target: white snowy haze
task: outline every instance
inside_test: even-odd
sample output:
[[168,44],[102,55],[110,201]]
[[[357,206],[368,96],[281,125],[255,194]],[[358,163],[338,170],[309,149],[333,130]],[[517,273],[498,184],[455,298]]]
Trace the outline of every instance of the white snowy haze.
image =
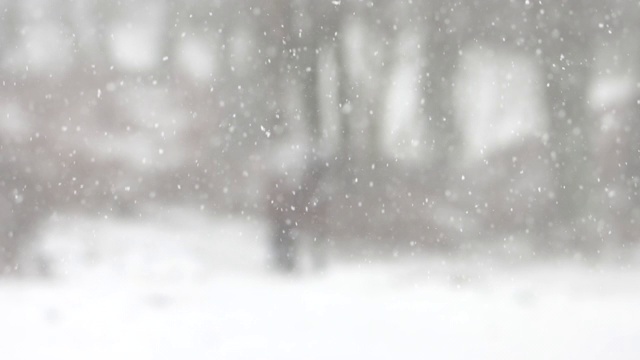
[[0,359],[356,359],[513,359],[637,359],[640,355],[638,314],[640,263],[640,42],[640,7],[636,1],[425,1],[295,0],[265,1],[127,0],[0,0]]

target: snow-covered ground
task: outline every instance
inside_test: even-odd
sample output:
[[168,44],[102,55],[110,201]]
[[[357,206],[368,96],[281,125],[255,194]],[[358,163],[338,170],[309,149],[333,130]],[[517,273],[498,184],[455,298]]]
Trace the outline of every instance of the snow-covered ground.
[[412,359],[640,359],[640,268],[553,263],[538,265],[508,266],[482,260],[430,258],[392,263],[334,263],[326,272],[283,276],[268,271],[263,227],[260,222],[214,218],[195,211],[172,211],[131,221],[67,216],[53,219],[45,232],[42,251],[52,259],[51,278],[4,279],[0,283],[0,358],[5,359]]

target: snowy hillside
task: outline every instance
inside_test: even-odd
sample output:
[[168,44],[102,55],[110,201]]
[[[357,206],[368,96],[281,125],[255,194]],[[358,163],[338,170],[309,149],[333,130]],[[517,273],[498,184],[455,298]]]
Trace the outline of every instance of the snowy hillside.
[[258,222],[211,218],[195,211],[173,210],[162,215],[149,216],[137,222],[60,216],[50,222],[41,250],[53,260],[51,279],[3,280],[0,284],[0,335],[3,359],[418,359],[439,358],[468,359],[568,359],[636,359],[640,354],[640,327],[636,320],[640,315],[639,269],[618,269],[611,266],[545,265],[510,267],[487,261],[446,261],[436,258],[384,264],[334,263],[325,273],[282,276],[268,271],[263,226]]

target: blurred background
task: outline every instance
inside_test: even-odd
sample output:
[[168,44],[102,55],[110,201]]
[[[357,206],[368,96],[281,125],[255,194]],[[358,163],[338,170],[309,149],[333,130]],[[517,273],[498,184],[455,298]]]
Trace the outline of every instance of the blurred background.
[[[640,327],[625,320],[637,313],[640,218],[640,4],[634,0],[530,1],[198,0],[1,0],[0,5],[0,278],[1,335],[12,340],[11,358],[41,357],[30,344],[38,341],[47,357],[161,358],[174,356],[240,358],[357,357],[407,357],[520,357],[524,354],[561,358],[580,350],[586,358],[617,352],[617,358],[638,356]],[[80,327],[92,328],[78,346],[72,342]],[[429,348],[417,340],[430,335],[434,342]],[[351,331],[361,335],[349,343],[343,338]],[[359,344],[377,344],[363,353]],[[551,353],[545,356],[535,338]],[[396,326],[409,334],[389,332]],[[131,314],[135,327],[125,325]]]

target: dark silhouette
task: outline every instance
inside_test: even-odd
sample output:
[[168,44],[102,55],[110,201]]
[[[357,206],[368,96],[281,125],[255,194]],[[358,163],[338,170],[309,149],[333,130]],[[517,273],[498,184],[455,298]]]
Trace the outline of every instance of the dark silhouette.
[[268,204],[267,214],[271,227],[271,246],[274,265],[280,270],[290,272],[300,267],[304,258],[308,258],[314,268],[320,268],[326,266],[326,249],[328,238],[327,209],[330,198],[327,179],[328,164],[315,156],[309,159],[305,156],[302,162],[294,164],[288,168],[284,166],[275,166],[275,170],[270,173],[267,198]]

